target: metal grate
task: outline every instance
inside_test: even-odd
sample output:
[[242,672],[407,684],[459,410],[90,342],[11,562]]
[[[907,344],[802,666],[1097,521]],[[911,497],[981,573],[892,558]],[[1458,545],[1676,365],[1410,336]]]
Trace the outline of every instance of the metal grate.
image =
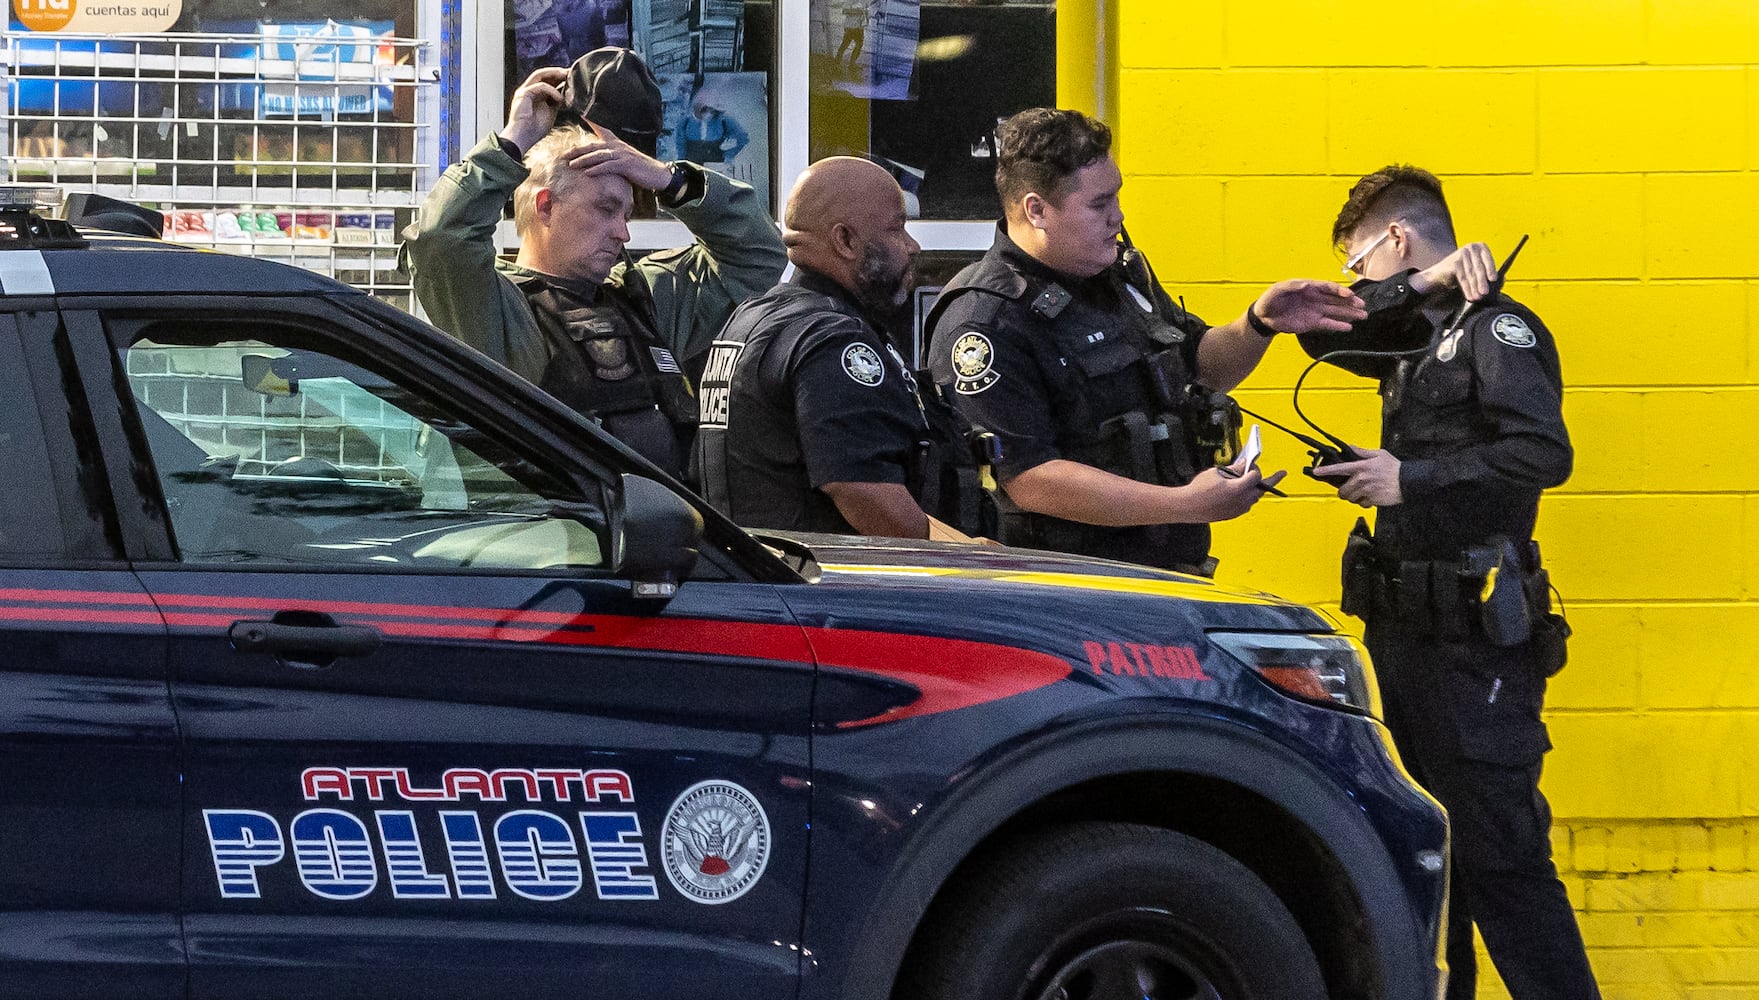
[[396,269],[395,238],[434,179],[438,74],[434,48],[426,41],[393,37],[388,22],[326,23],[260,24],[254,32],[79,35],[0,31],[0,71],[7,84],[0,161],[11,181],[54,184],[66,190],[89,190],[158,208],[165,213],[167,239],[292,263],[345,280],[406,308],[414,308],[408,278]]

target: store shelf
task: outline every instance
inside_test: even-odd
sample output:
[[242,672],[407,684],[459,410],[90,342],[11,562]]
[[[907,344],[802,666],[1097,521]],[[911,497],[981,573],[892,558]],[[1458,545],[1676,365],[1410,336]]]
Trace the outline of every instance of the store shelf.
[[406,188],[375,190],[346,187],[328,188],[291,188],[267,186],[255,187],[236,185],[183,185],[148,183],[122,184],[101,181],[102,193],[137,202],[171,205],[181,208],[205,208],[223,210],[246,205],[269,211],[282,207],[367,211],[417,207],[421,200],[419,194]]
[[[29,32],[6,32],[8,43],[0,53],[0,71],[45,69],[119,72],[133,70],[179,79],[256,79],[278,81],[405,84],[438,82],[440,72],[435,59],[419,60],[414,56],[432,48],[426,40],[388,36],[369,37],[300,37],[259,34],[167,33],[137,36],[56,32],[52,37]],[[262,47],[310,51],[307,57],[278,58],[261,55]],[[334,54],[344,48],[368,54],[368,58],[342,59]]]
[[[21,71],[46,68],[64,74],[70,70],[136,71],[163,75],[152,79],[177,78],[184,81],[227,80],[249,77],[267,82],[405,84],[439,81],[437,67],[420,71],[409,65],[377,66],[370,64],[305,63],[301,61],[166,53],[66,52],[40,51],[33,48],[13,48],[5,59],[0,61],[0,69],[12,68]],[[105,75],[106,82],[118,78]]]
[[197,249],[231,253],[292,264],[308,270],[331,274],[340,271],[392,272],[397,270],[396,248],[392,245],[361,246],[301,240],[293,241],[228,242],[199,240],[180,235],[167,237],[167,241]]
[[[414,304],[406,277],[397,271],[395,233],[408,224],[436,173],[438,137],[432,112],[438,89],[437,48],[424,40],[390,36],[388,22],[330,22],[308,25],[264,21],[257,29],[224,34],[78,35],[0,31],[0,74],[7,83],[0,117],[0,162],[9,180],[56,185],[64,191],[90,191],[158,209],[174,219],[166,238],[199,248],[277,260],[344,279],[407,308]],[[266,239],[239,218],[262,219],[269,230],[315,237]],[[347,216],[368,220],[339,238],[335,227]]]

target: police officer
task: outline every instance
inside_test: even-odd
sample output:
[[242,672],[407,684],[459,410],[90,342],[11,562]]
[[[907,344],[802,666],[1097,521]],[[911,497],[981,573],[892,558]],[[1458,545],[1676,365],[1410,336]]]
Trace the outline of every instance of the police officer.
[[1392,166],[1358,180],[1334,226],[1333,239],[1361,279],[1355,287],[1370,313],[1351,333],[1303,336],[1303,346],[1317,358],[1339,349],[1374,352],[1334,357],[1338,367],[1381,380],[1382,449],[1358,449],[1363,459],[1323,468],[1345,499],[1378,509],[1372,543],[1361,524],[1346,558],[1345,609],[1366,618],[1368,643],[1383,689],[1387,721],[1407,766],[1449,810],[1454,858],[1447,957],[1452,973],[1447,995],[1464,1000],[1475,995],[1474,921],[1514,1000],[1582,1000],[1599,995],[1568,898],[1551,859],[1550,810],[1538,787],[1543,754],[1550,746],[1541,712],[1547,677],[1562,665],[1567,626],[1549,611],[1549,582],[1532,541],[1541,491],[1567,480],[1573,453],[1561,414],[1562,383],[1556,343],[1537,315],[1500,292],[1490,252],[1481,242],[1458,248],[1450,214],[1435,175],[1410,166]]
[[[602,423],[606,430],[666,471],[683,478],[696,419],[696,405],[683,366],[702,351],[736,304],[772,285],[785,266],[784,252],[762,199],[748,186],[686,162],[662,163],[650,155],[659,122],[660,91],[644,64],[624,49],[601,49],[583,56],[572,68],[537,69],[515,92],[506,125],[443,174],[406,236],[403,253],[418,299],[435,324]],[[654,254],[630,266],[622,254],[638,192],[650,192],[700,239],[691,247]],[[521,245],[515,262],[497,259],[493,236],[510,194]],[[569,107],[588,124],[555,127],[565,80]],[[636,135],[649,147],[645,152],[619,136]]]
[[936,381],[954,390],[957,404],[969,421],[998,435],[1004,457],[999,468],[1002,541],[1208,573],[1209,523],[1243,515],[1283,474],[1262,477],[1255,467],[1230,476],[1214,467],[1237,426],[1238,412],[1225,395],[1258,364],[1276,331],[1343,330],[1363,313],[1353,294],[1329,281],[1289,281],[1270,287],[1239,319],[1214,329],[1170,300],[1137,252],[1122,245],[1121,172],[1110,155],[1110,128],[1077,111],[1040,108],[1019,112],[997,128],[997,184],[1004,212],[993,247],[980,262],[963,270],[943,292],[928,321],[933,332],[930,359]]
[[810,165],[794,186],[785,209],[783,238],[796,271],[793,279],[742,305],[713,343],[701,387],[698,464],[706,497],[744,526],[915,538],[930,537],[930,515],[972,533],[979,531],[977,469],[950,406],[931,383],[918,381],[884,331],[884,321],[906,303],[914,283],[914,263],[920,247],[906,230],[903,192],[887,170],[867,160],[837,156]]

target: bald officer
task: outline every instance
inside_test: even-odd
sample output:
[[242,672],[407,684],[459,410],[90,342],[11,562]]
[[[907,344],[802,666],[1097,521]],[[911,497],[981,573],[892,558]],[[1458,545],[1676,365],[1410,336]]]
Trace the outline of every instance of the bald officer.
[[886,321],[906,306],[913,288],[919,246],[907,231],[903,193],[888,171],[867,160],[836,156],[810,165],[794,186],[784,212],[783,238],[795,276],[737,309],[713,344],[701,386],[697,464],[707,499],[747,527],[917,538],[929,537],[931,517],[974,533],[979,530],[977,473],[964,430],[932,382],[917,379],[885,331]]

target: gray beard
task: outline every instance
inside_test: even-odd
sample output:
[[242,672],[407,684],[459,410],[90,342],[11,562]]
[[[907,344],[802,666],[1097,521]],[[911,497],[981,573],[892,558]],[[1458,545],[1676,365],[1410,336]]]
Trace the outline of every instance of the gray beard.
[[901,273],[888,273],[885,260],[875,254],[865,254],[855,278],[854,298],[857,304],[867,315],[882,321],[895,318],[909,299],[906,280],[910,272],[908,264]]

